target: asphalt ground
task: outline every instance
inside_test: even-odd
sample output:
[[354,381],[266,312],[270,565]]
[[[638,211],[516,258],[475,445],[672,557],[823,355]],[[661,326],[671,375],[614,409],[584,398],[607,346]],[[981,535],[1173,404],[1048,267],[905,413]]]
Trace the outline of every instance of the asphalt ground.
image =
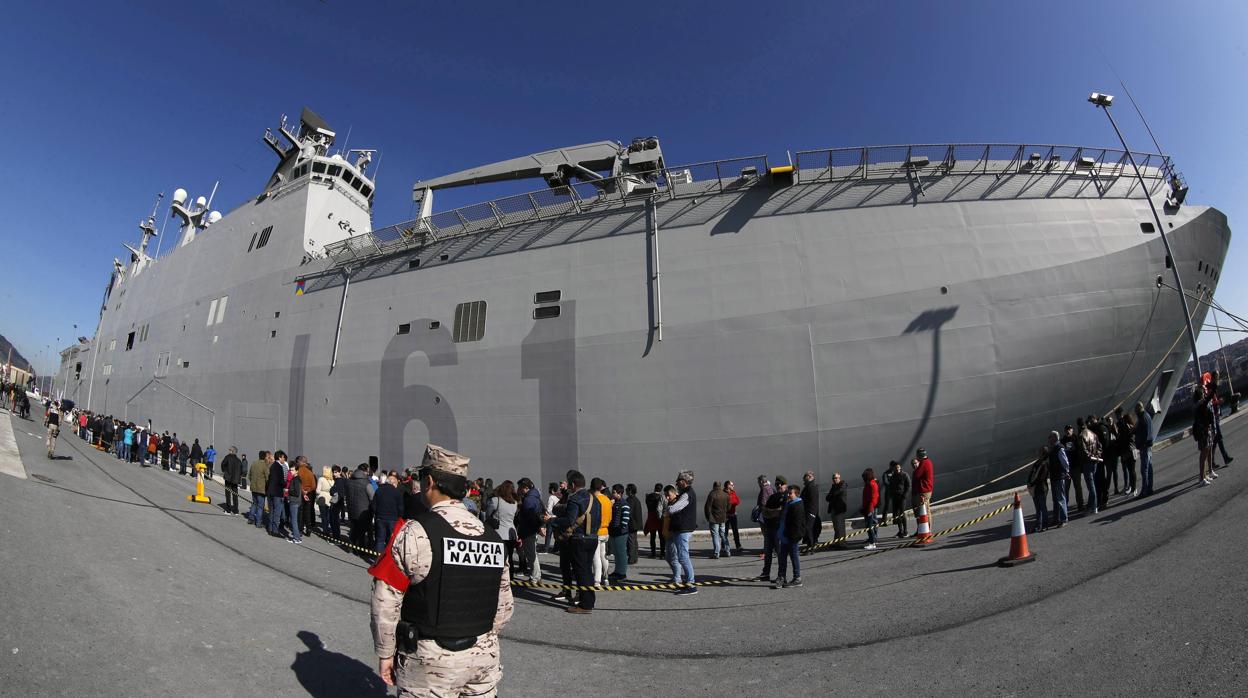
[[[599,696],[753,694],[760,692],[1015,695],[1232,695],[1244,681],[1246,628],[1244,559],[1237,528],[1248,514],[1245,498],[1248,464],[1226,468],[1212,487],[1195,488],[1196,449],[1188,439],[1155,454],[1157,495],[1144,499],[1111,498],[1110,509],[1028,538],[1037,562],[1006,570],[994,563],[1009,550],[1009,512],[942,537],[931,547],[893,549],[892,527],[882,529],[882,552],[829,551],[802,558],[803,588],[774,590],[761,583],[729,581],[688,597],[653,591],[600,592],[594,615],[570,616],[542,590],[517,589],[517,611],[503,635],[504,696],[583,692]],[[294,547],[219,511],[220,484],[207,484],[214,505],[190,504],[191,479],[119,462],[66,434],[57,461],[46,460],[39,425],[0,413],[11,424],[28,480],[0,474],[0,589],[5,594],[0,626],[0,695],[382,695],[368,628],[369,580],[362,557],[313,536]],[[695,561],[699,581],[751,578],[762,569],[757,553],[712,561],[702,544]],[[667,581],[667,564],[644,557],[629,575],[639,583]],[[935,515],[936,531],[978,518],[1000,504]],[[1233,419],[1223,429],[1232,455],[1248,444],[1248,427]],[[547,581],[558,578],[554,557],[542,556]]]

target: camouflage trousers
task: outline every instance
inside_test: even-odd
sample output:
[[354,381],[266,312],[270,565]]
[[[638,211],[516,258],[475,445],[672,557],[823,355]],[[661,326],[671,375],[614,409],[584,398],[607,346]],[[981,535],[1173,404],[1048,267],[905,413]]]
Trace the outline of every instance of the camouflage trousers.
[[502,676],[498,637],[493,633],[487,633],[479,638],[476,645],[466,650],[456,652],[444,649],[431,640],[418,640],[417,652],[411,654],[400,652],[396,658],[396,680],[400,698],[444,698],[464,696],[496,697]]
[[54,458],[57,439],[59,435],[59,425],[49,425],[47,429],[47,458]]

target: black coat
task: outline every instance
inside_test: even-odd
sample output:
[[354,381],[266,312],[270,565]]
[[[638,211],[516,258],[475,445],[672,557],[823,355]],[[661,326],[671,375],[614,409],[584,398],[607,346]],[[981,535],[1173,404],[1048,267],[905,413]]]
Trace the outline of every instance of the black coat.
[[643,525],[642,516],[642,506],[640,501],[635,495],[631,495],[626,498],[630,511],[630,515],[631,521],[630,530],[634,532],[640,531]]
[[886,471],[883,477],[885,485],[883,494],[891,499],[904,499],[909,492],[911,483],[908,475],[903,471],[896,472]]
[[274,461],[269,467],[269,473],[267,481],[265,494],[269,497],[284,497],[286,492],[285,487],[286,484],[284,478],[283,469],[280,463]]
[[835,515],[844,514],[847,510],[847,503],[846,499],[847,491],[847,484],[843,481],[839,483],[833,483],[828,493],[825,498],[828,504],[828,513]]
[[226,483],[232,485],[238,485],[243,476],[243,465],[241,460],[234,454],[231,453],[226,455],[221,464],[222,473]]
[[364,471],[355,470],[345,484],[347,499],[347,507],[349,518],[354,519],[370,510],[369,483],[370,479]]
[[791,504],[784,509],[784,526],[783,537],[791,542],[796,542],[802,540],[805,536],[806,528],[805,499],[800,502]]
[[804,484],[800,494],[804,512],[806,516],[818,516],[818,502],[820,495],[820,490],[815,480]]

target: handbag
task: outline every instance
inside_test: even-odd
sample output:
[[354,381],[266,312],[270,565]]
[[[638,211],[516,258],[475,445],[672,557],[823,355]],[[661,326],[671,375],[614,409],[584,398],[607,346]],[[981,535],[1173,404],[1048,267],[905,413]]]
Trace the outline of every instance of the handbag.
[[493,498],[494,505],[490,514],[486,517],[485,524],[495,531],[498,531],[500,524],[498,513],[498,503],[497,498]]
[[750,516],[750,520],[755,523],[761,523],[761,507],[755,506],[752,510]]

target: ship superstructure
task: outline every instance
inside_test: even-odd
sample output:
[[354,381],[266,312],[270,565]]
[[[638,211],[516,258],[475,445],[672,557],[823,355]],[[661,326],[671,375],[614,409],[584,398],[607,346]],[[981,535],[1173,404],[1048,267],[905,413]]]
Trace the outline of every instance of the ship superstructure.
[[[384,468],[413,466],[427,439],[469,454],[482,476],[558,481],[569,468],[647,487],[689,467],[707,481],[815,471],[823,481],[903,459],[923,444],[938,462],[938,498],[977,485],[1030,459],[1049,429],[1082,415],[1141,400],[1164,413],[1187,356],[1182,313],[1156,278],[1177,263],[1194,294],[1213,294],[1231,235],[1221,212],[1182,201],[1185,189],[1166,156],[1137,152],[1148,188],[1141,188],[1121,150],[1044,145],[914,145],[803,151],[779,165],[762,156],[671,167],[655,138],[586,144],[509,160],[414,184],[418,219],[373,230],[367,153],[331,154],[335,132],[306,109],[297,130],[265,135],[280,162],[261,193],[221,217],[175,192],[173,210],[182,226],[174,251],[153,259],[142,245],[113,275],[101,315],[92,370],[67,385],[73,399],[92,408],[251,453],[277,447],[320,463],[356,464],[376,454]],[[437,190],[530,177],[544,184],[535,191],[442,212],[432,210]],[[1157,201],[1175,254],[1166,257],[1144,196]]]

